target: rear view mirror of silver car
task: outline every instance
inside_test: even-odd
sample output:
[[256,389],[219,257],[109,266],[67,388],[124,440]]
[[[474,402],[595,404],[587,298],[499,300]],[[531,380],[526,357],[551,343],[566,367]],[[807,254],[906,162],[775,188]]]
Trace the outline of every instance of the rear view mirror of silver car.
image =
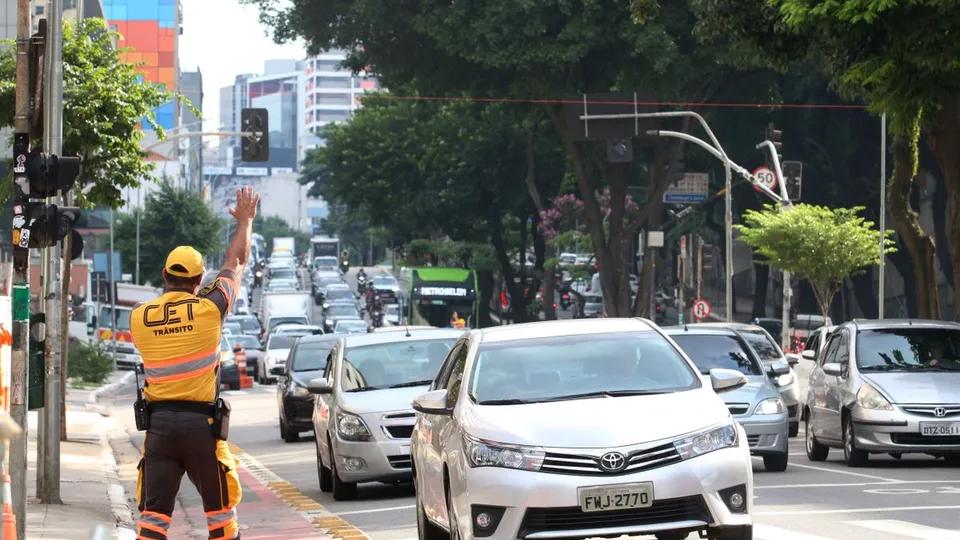
[[817,359],[816,351],[812,349],[806,349],[801,353],[801,357],[806,360],[812,361],[816,361]]
[[450,415],[452,411],[448,410],[447,397],[447,390],[436,390],[422,395],[413,400],[412,405],[413,409],[424,414],[443,415]]
[[786,374],[790,373],[790,367],[788,363],[784,362],[776,362],[769,364],[768,369],[771,376],[777,376]]
[[312,394],[316,394],[320,395],[325,394],[332,394],[333,389],[328,383],[326,379],[320,378],[310,380],[307,386],[307,390]]
[[843,376],[843,369],[841,363],[825,363],[822,368],[824,373],[831,376]]
[[801,356],[793,353],[789,353],[785,355],[787,362],[790,366],[798,365],[801,358]]
[[747,384],[748,380],[744,374],[735,370],[716,368],[709,371],[710,378],[712,387],[716,393],[721,393],[736,390]]

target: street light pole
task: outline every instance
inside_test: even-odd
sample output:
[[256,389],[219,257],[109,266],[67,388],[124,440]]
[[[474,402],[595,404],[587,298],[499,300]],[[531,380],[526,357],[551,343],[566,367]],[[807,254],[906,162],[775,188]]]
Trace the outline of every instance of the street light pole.
[[[784,351],[792,349],[790,341],[791,329],[791,312],[792,292],[791,273],[786,270],[782,270],[783,278],[782,297],[782,328],[781,345]],[[781,198],[781,210],[788,210],[792,208],[792,204],[787,193],[781,166],[777,150],[773,142],[766,140],[756,146],[757,150],[766,147],[770,152],[772,156],[771,160],[774,166],[776,176]]]
[[141,217],[143,209],[142,204],[142,188],[138,186],[138,204],[136,212],[136,250],[135,273],[135,284],[140,285],[140,231]]
[[880,195],[880,216],[879,220],[880,228],[880,241],[881,259],[879,267],[878,302],[878,319],[884,319],[885,291],[886,239],[886,163],[887,141],[887,124],[886,113],[884,112],[881,117],[881,143],[880,174],[881,178]]

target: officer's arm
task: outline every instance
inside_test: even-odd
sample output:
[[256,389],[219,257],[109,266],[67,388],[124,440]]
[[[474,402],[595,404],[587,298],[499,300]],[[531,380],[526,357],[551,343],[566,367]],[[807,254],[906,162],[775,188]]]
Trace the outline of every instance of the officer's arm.
[[237,190],[236,208],[230,208],[230,212],[236,220],[236,229],[234,235],[226,252],[226,260],[221,270],[221,274],[226,271],[232,272],[235,276],[240,276],[248,261],[252,245],[252,223],[256,213],[256,208],[261,196],[253,191],[252,187],[247,186]]
[[238,277],[233,271],[224,268],[219,273],[214,283],[200,290],[197,295],[202,298],[208,299],[214,303],[220,312],[222,321],[231,311],[239,290]]

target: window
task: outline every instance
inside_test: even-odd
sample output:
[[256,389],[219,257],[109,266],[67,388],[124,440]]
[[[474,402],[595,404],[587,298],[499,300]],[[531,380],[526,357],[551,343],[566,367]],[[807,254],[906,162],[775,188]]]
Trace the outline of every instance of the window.
[[754,350],[762,361],[767,362],[776,362],[783,359],[780,349],[765,333],[757,331],[745,331],[741,333],[747,342]]
[[735,370],[747,375],[762,375],[762,369],[757,363],[744,342],[732,335],[693,334],[685,332],[671,335],[674,340],[694,363],[702,374],[707,374],[712,369],[718,368]]
[[451,349],[455,352],[450,355],[451,361],[444,364],[443,362],[446,358],[441,359],[442,369],[438,369],[434,382],[431,386],[431,390],[437,390],[442,388],[446,388],[447,382],[449,378],[449,374],[454,362],[452,359],[459,351],[463,344],[457,344]]
[[[130,318],[132,311],[128,309],[116,309],[115,312],[116,319],[115,324],[116,330],[121,331],[130,331]],[[101,308],[98,325],[101,328],[108,329],[111,327],[110,320],[111,319],[110,314],[111,310],[110,306],[103,306]]]
[[319,88],[351,88],[351,79],[344,77],[327,77],[321,76],[316,78],[316,86]]
[[446,355],[457,339],[442,339],[392,342],[347,348],[344,352],[341,386],[345,392],[364,390],[394,388],[423,385],[428,386],[436,371],[436,358]]
[[317,105],[351,105],[352,102],[350,94],[316,94],[317,97],[316,101]]
[[825,349],[825,353],[820,356],[820,364],[821,366],[827,363],[835,362],[840,339],[839,334],[835,334],[830,336]]
[[276,350],[289,349],[293,346],[298,337],[290,336],[270,335],[266,348],[268,350]]
[[45,6],[43,5],[39,5],[35,6],[35,14],[38,15],[43,15],[45,11]]
[[460,349],[454,358],[449,380],[447,384],[447,408],[451,410],[455,407],[458,400],[464,376],[466,362],[469,352],[469,348],[466,343]]
[[326,71],[339,71],[343,69],[341,65],[341,61],[337,60],[317,60],[315,64],[317,70]]
[[914,326],[906,327],[860,331],[857,336],[857,365],[863,372],[889,371],[960,371],[960,331],[947,328],[922,328]]
[[849,335],[847,331],[842,331],[841,333],[835,362],[842,364],[847,364],[849,361]]
[[292,362],[291,371],[295,372],[318,371],[325,370],[327,359],[336,342],[332,340],[325,341],[299,342],[294,351]]
[[349,117],[350,111],[335,111],[330,110],[326,111],[318,111],[317,117],[317,121],[322,122],[334,122],[346,120]]

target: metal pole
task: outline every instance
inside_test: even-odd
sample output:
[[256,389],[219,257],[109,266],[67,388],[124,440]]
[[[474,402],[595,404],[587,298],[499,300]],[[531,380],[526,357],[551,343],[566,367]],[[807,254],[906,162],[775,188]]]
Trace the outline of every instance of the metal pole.
[[136,244],[135,279],[135,284],[140,285],[140,233],[141,215],[143,210],[142,203],[142,188],[138,187],[138,204],[136,212]]
[[[782,299],[782,310],[781,321],[782,327],[781,346],[783,351],[788,352],[792,349],[791,338],[792,331],[791,327],[792,319],[791,315],[792,293],[792,276],[789,271],[783,270]],[[767,148],[771,155],[771,160],[774,166],[781,200],[781,211],[786,211],[793,207],[787,192],[779,158],[776,148],[772,142],[768,140],[757,145],[756,148]]]
[[110,306],[110,318],[111,338],[112,344],[111,355],[114,361],[114,371],[117,367],[117,357],[116,350],[117,346],[116,329],[116,306],[115,302],[116,290],[114,260],[114,230],[115,212],[111,206],[110,215],[110,229],[108,262]]
[[[62,504],[60,493],[60,442],[61,350],[60,342],[62,335],[56,330],[60,328],[60,302],[61,252],[58,244],[46,249],[47,263],[45,267],[43,292],[45,303],[45,329],[44,350],[46,383],[43,414],[44,419],[43,460],[38,462],[38,497],[43,504]],[[57,155],[62,153],[63,77],[62,58],[62,0],[49,0],[47,8],[48,31],[45,58],[45,73],[48,77],[44,86],[44,99],[45,117],[50,118],[44,133],[44,147],[50,153]],[[61,196],[55,196],[48,199],[47,204],[60,204]]]
[[[29,269],[29,250],[18,247],[14,241],[13,308],[13,320],[11,366],[11,417],[21,427],[22,435],[10,444],[9,463],[14,514],[16,518],[18,539],[26,537],[27,428],[27,378],[29,346],[30,278]],[[17,0],[17,47],[14,158],[25,155],[29,148],[29,102],[29,49],[31,25],[30,15],[32,7],[30,0]],[[16,224],[18,204],[26,201],[28,192],[15,185],[14,218],[14,236],[19,237]],[[15,183],[26,181],[25,170],[19,170],[14,166]]]
[[883,320],[884,316],[885,293],[886,235],[886,176],[887,126],[886,113],[884,112],[881,118],[881,151],[880,166],[881,170],[880,174],[881,178],[880,195],[880,239],[881,259],[879,267],[878,302],[878,318]]

